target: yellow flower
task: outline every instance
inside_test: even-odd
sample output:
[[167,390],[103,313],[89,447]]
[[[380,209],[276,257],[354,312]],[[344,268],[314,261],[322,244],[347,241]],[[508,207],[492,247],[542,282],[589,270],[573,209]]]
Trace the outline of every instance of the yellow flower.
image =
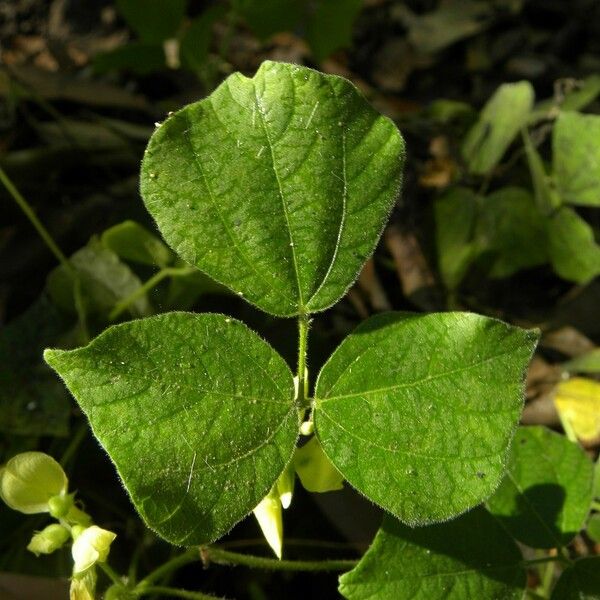
[[80,574],[88,569],[97,562],[102,562],[106,561],[112,543],[116,537],[114,533],[94,525],[84,529],[76,536],[72,546],[72,555],[74,562],[74,567],[73,571],[74,575]]

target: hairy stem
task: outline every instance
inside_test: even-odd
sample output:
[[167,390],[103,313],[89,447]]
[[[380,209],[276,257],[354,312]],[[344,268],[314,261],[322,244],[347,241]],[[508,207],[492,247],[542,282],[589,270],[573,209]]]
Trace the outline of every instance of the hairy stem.
[[298,350],[297,376],[298,382],[298,402],[300,406],[306,408],[309,389],[307,362],[308,337],[310,322],[309,317],[305,315],[298,316],[298,331],[299,335]]
[[349,570],[355,567],[358,561],[356,560],[331,560],[313,561],[291,560],[281,560],[252,555],[233,552],[212,546],[201,548],[200,554],[205,564],[214,563],[224,565],[236,565],[267,570],[290,571],[344,571]]

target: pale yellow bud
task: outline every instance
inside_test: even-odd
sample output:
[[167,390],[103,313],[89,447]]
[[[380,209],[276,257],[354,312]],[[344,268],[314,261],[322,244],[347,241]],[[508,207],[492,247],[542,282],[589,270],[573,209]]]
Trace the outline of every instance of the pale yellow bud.
[[50,456],[41,452],[25,452],[15,456],[8,461],[0,471],[0,497],[12,509],[28,514],[49,512],[49,502],[52,497],[66,494],[68,482],[67,478],[61,466]]
[[276,491],[272,490],[260,503],[253,511],[267,542],[273,550],[276,556],[281,560],[282,552],[283,533],[282,510],[281,502]]
[[71,536],[69,531],[61,525],[56,523],[48,526],[41,531],[35,533],[26,549],[39,556],[41,554],[49,554],[62,547]]

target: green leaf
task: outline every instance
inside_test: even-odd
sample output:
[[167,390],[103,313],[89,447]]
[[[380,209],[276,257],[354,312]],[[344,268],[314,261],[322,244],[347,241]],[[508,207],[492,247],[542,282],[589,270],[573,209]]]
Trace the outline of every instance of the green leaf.
[[[92,239],[88,245],[74,253],[69,260],[80,278],[81,286],[81,293],[87,310],[105,315],[121,300],[132,294],[140,288],[142,284],[140,280],[126,264],[122,263],[113,251],[104,247],[97,239]],[[47,279],[47,290],[53,301],[60,307],[66,310],[75,311],[75,283],[72,277],[63,266],[59,266],[50,273]],[[136,317],[147,315],[152,311],[146,295],[142,295],[129,305],[129,312]]]
[[574,112],[562,112],[557,119],[553,132],[553,168],[559,192],[564,202],[577,205],[592,206],[600,206],[600,146],[597,142],[600,138],[600,115],[585,115]]
[[50,344],[56,344],[58,339],[71,325],[71,320],[63,314],[51,303],[46,295],[42,295],[36,302],[21,315],[0,329],[0,431],[5,434],[20,435],[50,435],[67,436],[71,405],[65,389],[40,358],[44,347]]
[[451,290],[457,288],[480,250],[479,246],[474,236],[478,213],[479,197],[469,188],[457,187],[451,189],[438,198],[434,206],[438,263],[442,278],[447,288]]
[[589,512],[592,499],[593,465],[583,450],[564,436],[540,426],[520,428],[515,436],[507,473],[498,490],[487,502],[489,509],[516,539],[534,548],[552,548],[566,545],[581,529]]
[[534,96],[534,90],[530,83],[525,81],[501,85],[482,110],[479,121],[471,128],[464,142],[462,152],[470,172],[483,175],[492,170],[498,163],[520,130],[526,123],[533,104]]
[[516,328],[495,320],[469,313],[446,313],[423,315],[389,313],[370,318],[342,343],[322,369],[316,385],[315,428],[325,453],[348,482],[370,499],[410,525],[424,524],[449,519],[478,504],[494,491],[503,474],[509,446],[522,409],[524,372],[537,341],[537,333]]
[[404,143],[394,124],[374,111],[351,83],[339,77],[324,75],[307,68],[266,61],[252,79],[234,73],[206,99],[188,106],[168,118],[151,137],[142,166],[141,189],[148,209],[155,218],[166,242],[183,258],[262,309],[276,315],[287,316],[324,310],[336,302],[352,284],[367,256],[371,255],[399,190]]
[[271,488],[291,458],[298,433],[299,422],[291,373],[282,358],[242,323],[217,314],[170,313],[111,327],[84,348],[71,351],[47,350],[44,358],[61,376],[89,419],[95,434],[114,462],[136,508],[149,527],[174,544],[191,545],[209,542],[224,534],[237,522],[251,512]]
[[600,600],[600,556],[594,556],[579,559],[571,566],[564,570],[555,587],[551,596],[551,600]]
[[513,187],[506,187],[498,190],[484,199],[481,205],[481,214],[478,225],[478,235],[481,244],[494,253],[495,257],[490,272],[491,277],[501,278],[507,277],[520,270],[537,266],[547,262],[547,243],[544,219],[537,209],[530,193],[524,189]]
[[444,600],[486,599],[521,600],[526,584],[526,573],[522,565],[522,556],[516,544],[484,509],[478,508],[448,523],[412,529],[387,516],[373,543],[356,568],[340,577],[340,592],[346,598],[353,600]]
[[142,41],[147,42],[159,43],[175,35],[185,14],[187,0],[116,0],[116,4],[121,14],[133,30],[138,34]]
[[294,30],[303,20],[305,16],[305,9],[302,0],[233,0],[232,4],[236,12],[241,15],[255,34],[264,40],[277,32]]
[[548,250],[553,267],[557,274],[563,278],[581,284],[586,284],[600,274],[600,246],[596,243],[593,230],[575,211],[568,207],[563,206],[546,220],[546,225],[549,244]]
[[173,255],[163,242],[141,225],[131,220],[127,220],[104,231],[101,236],[101,243],[123,259],[147,265],[164,267],[172,261]]

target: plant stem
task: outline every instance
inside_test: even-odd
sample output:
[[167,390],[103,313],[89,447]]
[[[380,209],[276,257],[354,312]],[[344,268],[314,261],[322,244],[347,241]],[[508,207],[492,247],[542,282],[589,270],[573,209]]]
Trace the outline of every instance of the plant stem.
[[211,562],[223,565],[237,565],[268,570],[289,571],[345,571],[354,568],[358,562],[357,560],[333,560],[313,561],[291,560],[281,560],[233,552],[212,546],[201,548],[200,554],[203,560],[207,564]]
[[124,587],[124,583],[120,576],[105,562],[98,562],[96,563],[99,567],[109,578],[112,582],[116,584]]
[[568,558],[562,555],[555,556],[546,556],[534,559],[531,559],[522,561],[521,565],[527,567],[539,564],[548,563],[561,562],[567,564],[571,562]]
[[136,589],[144,588],[167,575],[171,572],[187,564],[201,560],[198,547],[193,547],[167,561],[158,567],[137,584]]
[[72,437],[70,441],[59,462],[63,468],[67,468],[68,464],[81,443],[85,437],[87,430],[87,425],[82,423]]
[[164,598],[171,597],[175,597],[193,600],[216,600],[215,596],[196,591],[192,591],[164,586],[152,586],[133,592],[137,596],[141,596],[153,594],[156,594]]
[[131,294],[116,304],[109,316],[109,320],[112,321],[116,319],[136,300],[158,285],[164,279],[168,277],[185,275],[191,273],[193,269],[186,267],[166,267],[157,272]]
[[69,261],[58,246],[52,237],[38,218],[30,204],[26,200],[15,186],[3,169],[0,166],[0,180],[8,192],[16,203],[21,209],[47,246],[52,253],[70,274],[74,275],[74,270]]
[[300,406],[306,408],[307,399],[309,390],[309,385],[307,365],[307,359],[308,337],[310,322],[308,315],[300,315],[298,318],[298,331],[299,335],[298,350],[297,376],[298,382],[298,402]]

